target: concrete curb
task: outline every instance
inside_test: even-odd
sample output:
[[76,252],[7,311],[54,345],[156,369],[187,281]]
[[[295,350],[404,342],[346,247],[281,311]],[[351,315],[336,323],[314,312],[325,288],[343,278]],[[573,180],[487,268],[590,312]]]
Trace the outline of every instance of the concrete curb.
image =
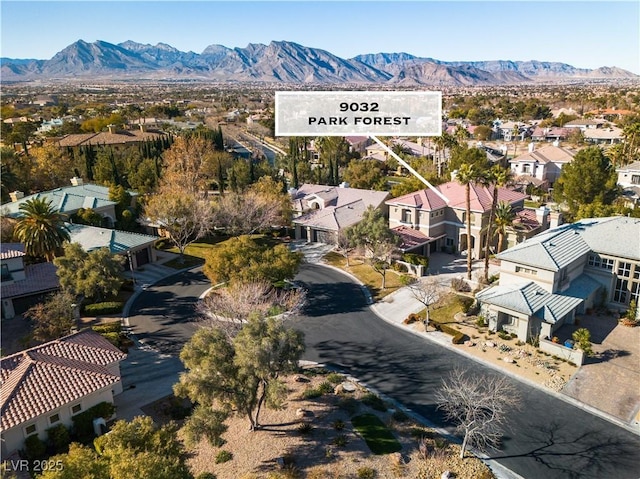
[[478,363],[491,368],[554,397],[610,422],[615,425],[623,428],[637,435],[640,435],[640,427],[635,427],[605,412],[599,410],[587,404],[553,390],[542,387],[536,383],[495,365],[484,361],[473,355],[446,342],[441,341],[435,338],[432,334],[419,332],[389,319],[380,314],[377,310],[374,303],[368,308],[378,317],[386,322],[406,331],[440,345],[458,354],[460,354]]
[[[456,444],[460,445],[462,441],[445,429],[435,426],[431,421],[395,400],[377,390],[375,387],[371,386],[355,377],[345,373],[338,368],[321,363],[310,361],[299,361],[300,367],[319,367],[342,374],[351,382],[358,384],[377,395],[384,401],[393,405],[395,409],[400,410],[417,422],[426,426],[436,431],[439,435]],[[488,458],[486,455],[470,447],[468,451],[486,464],[492,471],[497,479],[525,479],[524,477],[505,467],[496,461]]]

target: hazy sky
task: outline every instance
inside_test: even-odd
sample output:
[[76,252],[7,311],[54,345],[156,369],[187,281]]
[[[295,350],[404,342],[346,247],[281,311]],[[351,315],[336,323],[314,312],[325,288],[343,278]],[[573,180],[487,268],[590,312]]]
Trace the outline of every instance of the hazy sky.
[[362,53],[401,52],[448,61],[499,60],[532,60],[565,62],[577,67],[590,68],[615,65],[640,75],[640,2],[636,0],[619,2],[613,1],[454,1],[441,2],[419,1],[398,2],[382,1],[251,1],[220,2],[216,1],[119,1],[101,2],[88,0],[71,2],[47,1],[43,2],[1,0],[1,57],[48,59],[67,46],[80,39],[90,42],[102,40],[116,44],[128,40],[153,44],[165,42],[183,51],[202,52],[207,45],[220,44],[230,47],[244,47],[249,43],[268,43],[273,40],[285,40],[323,49],[344,58],[349,58]]

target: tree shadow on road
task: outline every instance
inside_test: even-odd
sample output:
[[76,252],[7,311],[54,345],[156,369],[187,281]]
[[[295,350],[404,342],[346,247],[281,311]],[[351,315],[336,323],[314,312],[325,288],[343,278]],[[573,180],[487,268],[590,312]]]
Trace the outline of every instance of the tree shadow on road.
[[[315,284],[309,288],[307,295],[307,301],[302,313],[307,316],[314,317],[361,311],[366,307],[366,302],[362,291],[359,286],[353,283],[345,282],[339,282],[337,283]],[[336,298],[348,298],[348,301],[336,301]]]
[[509,460],[528,458],[548,469],[548,473],[545,477],[558,477],[570,479],[587,478],[637,478],[640,465],[637,454],[637,445],[613,434],[595,429],[584,432],[575,431],[568,425],[561,425],[555,421],[548,424],[541,424],[536,430],[518,431],[520,443],[531,444],[531,449],[521,453],[490,457],[509,467]]

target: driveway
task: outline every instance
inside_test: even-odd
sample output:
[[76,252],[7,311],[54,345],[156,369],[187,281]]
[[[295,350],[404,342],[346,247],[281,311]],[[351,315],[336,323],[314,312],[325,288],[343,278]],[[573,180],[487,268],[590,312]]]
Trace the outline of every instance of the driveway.
[[630,328],[618,323],[616,319],[609,316],[587,315],[580,317],[579,325],[565,325],[558,330],[557,335],[562,342],[566,339],[578,328],[586,328],[591,332],[594,356],[586,359],[585,363],[561,391],[567,395],[590,405],[625,422],[638,424],[640,404],[640,327]]

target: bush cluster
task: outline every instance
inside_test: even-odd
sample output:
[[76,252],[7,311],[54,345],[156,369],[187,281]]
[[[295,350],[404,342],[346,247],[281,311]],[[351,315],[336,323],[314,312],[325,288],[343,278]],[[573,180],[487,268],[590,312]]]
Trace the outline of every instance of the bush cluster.
[[402,260],[410,264],[423,266],[426,268],[429,264],[429,258],[424,256],[413,253],[406,253],[402,255]]
[[474,298],[469,297],[460,295],[459,297],[458,295],[458,301],[461,307],[463,313],[467,314],[471,309],[475,301]]
[[416,313],[412,313],[402,322],[407,325],[417,322],[421,321],[421,317],[417,314]]
[[115,407],[112,403],[102,402],[72,417],[73,425],[73,429],[76,439],[83,444],[90,444],[94,438],[93,419],[100,417],[106,419],[110,418],[115,412]]
[[105,302],[89,304],[84,307],[84,314],[87,316],[93,317],[102,315],[113,314],[122,312],[124,304],[123,302],[114,301],[110,302]]
[[451,280],[451,286],[454,291],[459,292],[470,292],[471,288],[467,282],[463,279],[463,278],[459,277]]

